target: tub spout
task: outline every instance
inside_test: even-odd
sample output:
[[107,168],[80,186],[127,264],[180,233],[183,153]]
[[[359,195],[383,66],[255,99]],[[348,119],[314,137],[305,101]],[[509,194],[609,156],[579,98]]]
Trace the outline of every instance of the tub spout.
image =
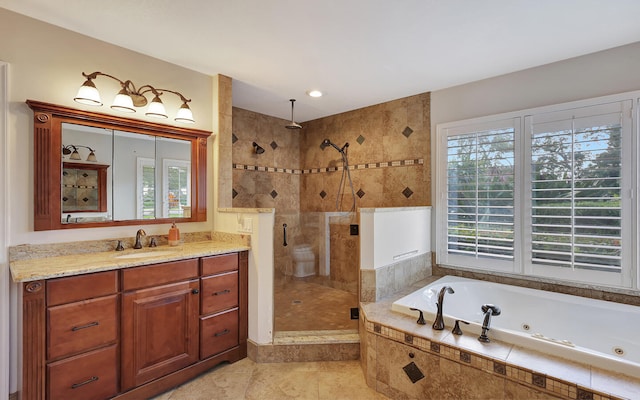
[[437,312],[435,320],[432,326],[433,330],[443,330],[445,326],[443,318],[443,307],[444,297],[447,292],[451,294],[455,293],[453,289],[449,286],[444,286],[439,290],[438,301],[436,304],[437,308]]
[[484,315],[483,325],[482,328],[482,332],[478,340],[485,343],[491,342],[487,335],[487,333],[490,329],[491,316],[497,316],[501,314],[500,308],[492,304],[484,304],[481,308]]

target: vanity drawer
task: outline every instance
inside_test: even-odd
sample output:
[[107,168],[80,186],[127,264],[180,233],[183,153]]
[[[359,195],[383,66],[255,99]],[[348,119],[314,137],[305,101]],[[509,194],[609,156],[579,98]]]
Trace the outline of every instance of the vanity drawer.
[[162,285],[167,283],[183,281],[198,277],[198,259],[188,259],[177,261],[157,264],[127,269],[122,270],[123,286],[123,290],[127,291],[142,288]]
[[238,345],[238,308],[206,317],[201,318],[200,327],[200,359],[204,359]]
[[238,272],[234,271],[218,275],[202,278],[201,293],[201,314],[208,314],[224,310],[238,306]]
[[226,254],[208,257],[203,257],[201,260],[202,276],[217,274],[223,272],[232,271],[238,269],[238,253],[233,253],[231,254]]
[[98,347],[116,341],[118,329],[117,320],[118,300],[119,294],[47,308],[48,329],[47,340],[47,359],[52,360]]
[[111,398],[117,394],[119,390],[118,386],[117,349],[116,344],[108,347],[74,357],[69,358],[47,365],[47,391],[49,400],[69,400],[73,399],[92,400],[99,400]]
[[117,270],[102,272],[52,279],[47,281],[47,305],[52,306],[113,294],[118,292]]

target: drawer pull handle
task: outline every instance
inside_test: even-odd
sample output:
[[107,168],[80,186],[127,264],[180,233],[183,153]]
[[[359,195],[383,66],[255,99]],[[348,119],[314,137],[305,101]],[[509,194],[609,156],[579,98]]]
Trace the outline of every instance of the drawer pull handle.
[[191,293],[194,294],[198,294],[199,292],[199,290],[197,289],[193,289]]
[[92,377],[85,381],[79,383],[73,384],[71,386],[72,389],[75,389],[83,386],[96,381],[99,379],[97,376],[92,376]]
[[77,331],[99,325],[99,323],[98,321],[94,321],[85,325],[77,326],[72,327],[71,331]]
[[212,295],[216,296],[221,295],[223,295],[231,292],[231,290],[227,289],[224,290],[216,292],[215,291]]
[[222,331],[218,332],[214,334],[214,337],[219,337],[227,334],[231,332],[229,331],[231,330],[225,329]]

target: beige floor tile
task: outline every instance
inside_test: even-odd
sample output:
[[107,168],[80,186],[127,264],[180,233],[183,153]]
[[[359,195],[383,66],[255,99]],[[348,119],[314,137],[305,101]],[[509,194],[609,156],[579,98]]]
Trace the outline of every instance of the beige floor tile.
[[359,361],[280,363],[256,363],[248,359],[244,359],[232,364],[223,364],[191,381],[156,397],[152,400],[326,400],[383,400],[388,398],[367,387]]

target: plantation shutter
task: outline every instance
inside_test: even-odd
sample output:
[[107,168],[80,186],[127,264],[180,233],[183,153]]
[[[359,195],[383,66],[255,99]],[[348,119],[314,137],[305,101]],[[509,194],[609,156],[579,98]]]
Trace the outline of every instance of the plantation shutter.
[[525,120],[530,131],[530,261],[532,265],[541,265],[576,270],[620,272],[623,258],[623,170],[630,171],[631,166],[623,164],[622,149],[622,124],[625,112],[617,102],[613,105],[587,107],[545,117],[529,117]]
[[447,246],[448,260],[452,261],[458,258],[467,258],[466,262],[457,262],[457,264],[469,263],[469,258],[477,260],[506,260],[512,263],[514,256],[514,204],[515,182],[515,127],[481,130],[446,136],[447,152],[447,189],[446,193],[447,211]]

